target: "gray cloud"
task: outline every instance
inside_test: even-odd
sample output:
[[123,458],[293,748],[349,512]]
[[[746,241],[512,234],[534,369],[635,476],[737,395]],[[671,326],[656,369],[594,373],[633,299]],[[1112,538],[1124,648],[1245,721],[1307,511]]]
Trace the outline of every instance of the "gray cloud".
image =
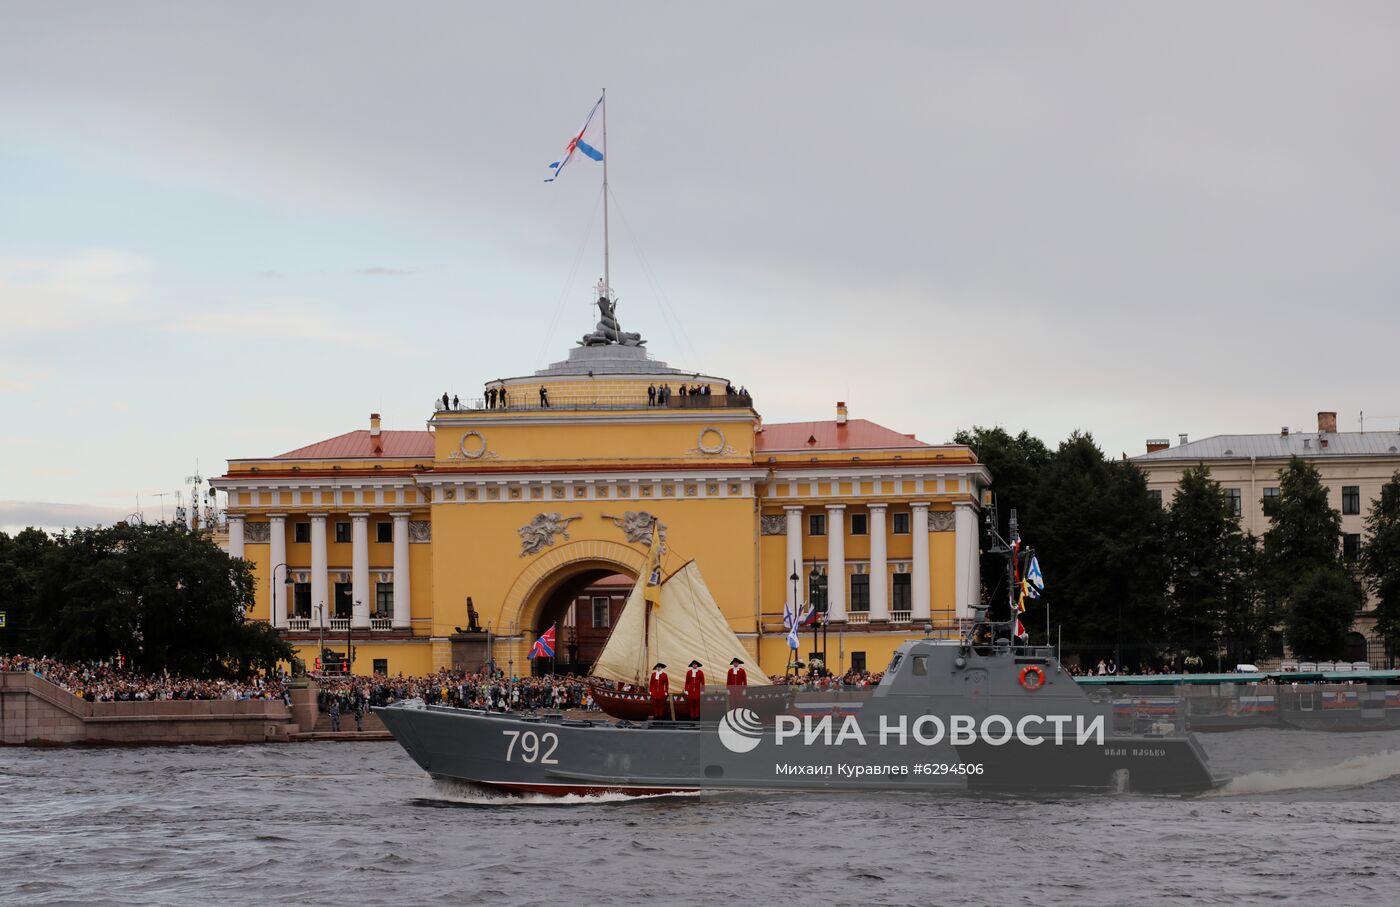
[[30,501],[0,500],[0,530],[12,533],[27,527],[35,527],[51,531],[100,525],[112,525],[127,518],[132,511],[117,508],[76,504]]
[[356,274],[368,276],[377,276],[398,277],[410,275],[412,272],[404,269],[389,267],[368,267],[355,270]]

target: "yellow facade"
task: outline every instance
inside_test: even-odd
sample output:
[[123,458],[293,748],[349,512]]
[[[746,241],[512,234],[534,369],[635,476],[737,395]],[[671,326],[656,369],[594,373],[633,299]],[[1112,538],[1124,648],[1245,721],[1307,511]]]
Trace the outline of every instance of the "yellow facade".
[[[530,376],[487,384],[487,392],[506,388],[506,407],[438,401],[426,432],[379,432],[378,424],[274,458],[232,460],[216,485],[229,494],[230,550],[253,563],[258,583],[254,618],[276,622],[310,665],[319,644],[344,652],[348,635],[355,640],[355,671],[412,675],[451,665],[468,623],[466,601],[472,599],[498,668],[528,673],[527,648],[586,583],[611,572],[637,576],[647,548],[636,529],[654,516],[665,529],[667,572],[694,558],[734,630],[770,673],[782,673],[791,655],[781,620],[796,556],[801,557],[799,600],[812,569],[825,570],[834,595],[832,621],[814,650],[810,628],[800,636],[799,657],[823,651],[831,670],[882,669],[894,647],[914,635],[953,632],[977,601],[978,500],[990,477],[966,447],[929,445],[846,415],[842,404],[835,420],[765,426],[750,398],[727,394],[724,379],[671,370],[635,348],[579,347],[568,360]],[[709,397],[685,396],[651,406],[647,388],[708,385]],[[878,539],[870,533],[883,513],[884,531]]]

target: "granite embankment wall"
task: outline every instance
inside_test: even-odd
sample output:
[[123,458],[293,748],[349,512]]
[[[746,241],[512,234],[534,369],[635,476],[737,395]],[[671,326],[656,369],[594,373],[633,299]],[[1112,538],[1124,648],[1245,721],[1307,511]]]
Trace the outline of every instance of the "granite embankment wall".
[[[47,680],[29,673],[0,672],[0,745],[118,745],[255,743],[289,740],[299,729],[291,710],[280,700],[221,701],[86,702]],[[311,695],[314,716],[314,691]]]

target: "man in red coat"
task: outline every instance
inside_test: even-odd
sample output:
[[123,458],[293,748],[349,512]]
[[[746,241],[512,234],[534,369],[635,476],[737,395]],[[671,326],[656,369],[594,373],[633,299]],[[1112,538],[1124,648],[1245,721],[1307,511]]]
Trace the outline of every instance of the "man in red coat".
[[650,680],[649,689],[653,719],[661,719],[667,717],[667,702],[669,694],[669,679],[665,671],[666,665],[658,662],[654,667]]
[[733,658],[728,670],[726,683],[730,709],[736,708],[743,704],[747,685],[747,678],[743,662],[737,658]]
[[696,660],[691,661],[687,672],[684,689],[690,720],[700,720],[700,707],[705,681],[701,663]]

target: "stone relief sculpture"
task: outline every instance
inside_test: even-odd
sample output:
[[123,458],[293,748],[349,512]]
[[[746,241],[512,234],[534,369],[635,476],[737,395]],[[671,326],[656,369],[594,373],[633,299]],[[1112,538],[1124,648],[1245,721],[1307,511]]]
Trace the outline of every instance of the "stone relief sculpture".
[[428,543],[432,541],[431,534],[431,522],[427,520],[410,520],[408,526],[409,539],[410,543]]
[[[609,520],[622,529],[627,541],[649,545],[652,540],[652,529],[653,523],[656,519],[655,515],[645,511],[624,511],[623,516],[617,517],[603,514],[602,517]],[[666,552],[666,525],[656,521],[661,533],[661,545],[663,553]]]
[[623,332],[615,315],[615,303],[606,296],[600,295],[597,304],[600,310],[600,319],[596,326],[595,331],[584,336],[579,343],[585,346],[599,346],[616,343],[625,346],[643,346],[645,342],[638,333]]
[[270,530],[270,523],[266,522],[246,522],[244,528],[244,539],[245,543],[265,543],[270,542],[271,533]]
[[761,515],[760,520],[761,535],[768,536],[785,536],[787,533],[787,520],[785,515]]
[[937,532],[949,532],[955,530],[955,517],[953,512],[945,511],[929,511],[928,516],[928,527],[930,531]]
[[536,514],[531,522],[517,530],[522,540],[521,557],[536,554],[545,547],[552,546],[556,535],[561,535],[566,539],[570,538],[567,531],[567,524],[581,518],[581,514],[566,518],[557,512]]

